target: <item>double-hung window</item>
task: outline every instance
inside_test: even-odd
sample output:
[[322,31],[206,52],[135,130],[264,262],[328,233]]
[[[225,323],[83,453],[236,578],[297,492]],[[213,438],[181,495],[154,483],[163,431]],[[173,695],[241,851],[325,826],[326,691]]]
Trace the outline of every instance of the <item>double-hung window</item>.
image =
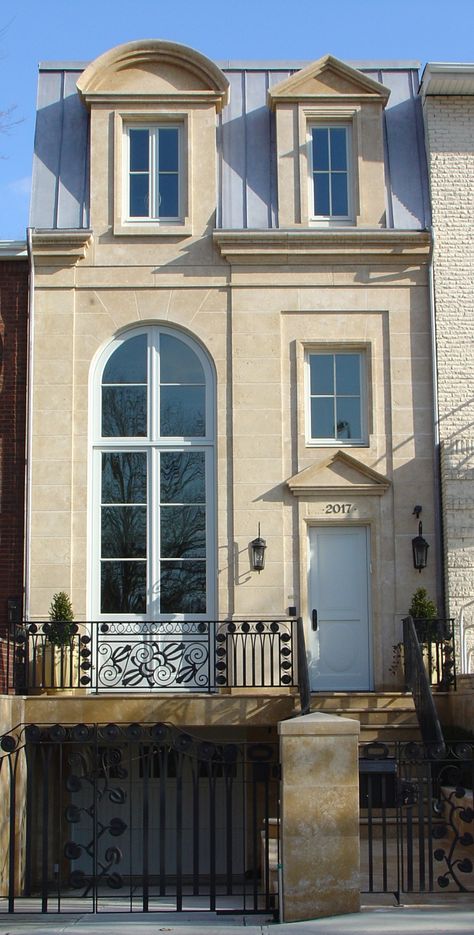
[[182,128],[177,125],[129,125],[126,130],[128,156],[127,163],[127,215],[129,220],[164,222],[179,220],[182,216],[182,170],[181,166]]
[[349,220],[351,216],[350,177],[350,127],[341,125],[317,125],[310,128],[310,152],[312,205],[311,212],[315,220]]
[[309,409],[308,418],[309,430],[308,434],[310,443],[326,444],[337,442],[344,444],[365,444],[367,432],[366,424],[365,383],[365,356],[363,352],[310,352],[307,357],[308,379],[309,392],[308,397]]

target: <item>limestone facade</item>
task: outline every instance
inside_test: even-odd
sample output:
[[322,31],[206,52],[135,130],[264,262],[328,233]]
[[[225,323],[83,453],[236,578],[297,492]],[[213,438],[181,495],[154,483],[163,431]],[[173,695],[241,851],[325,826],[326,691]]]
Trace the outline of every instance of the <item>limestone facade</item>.
[[[36,227],[33,233],[35,278],[31,508],[30,523],[31,548],[28,606],[31,617],[46,618],[53,591],[68,591],[79,619],[98,617],[93,568],[94,528],[91,455],[94,409],[93,378],[98,359],[114,339],[137,327],[160,326],[191,339],[206,353],[215,378],[215,523],[211,536],[215,558],[214,592],[210,601],[214,617],[284,617],[295,606],[311,637],[310,543],[311,529],[364,529],[367,535],[367,689],[382,689],[400,681],[390,671],[393,644],[401,638],[400,622],[421,579],[413,567],[410,541],[417,531],[412,506],[423,504],[423,533],[432,547],[422,584],[434,591],[436,561],[431,344],[428,277],[431,237],[416,224],[410,230],[389,225],[384,205],[384,154],[381,120],[388,96],[386,88],[328,57],[272,91],[267,104],[277,126],[276,175],[282,214],[281,226],[265,229],[224,228],[218,223],[216,113],[227,106],[228,88],[224,74],[196,54],[168,44],[131,44],[101,58],[80,77],[77,85],[90,114],[90,220],[74,229]],[[174,225],[131,225],[124,219],[120,139],[123,125],[171,118],[184,128],[186,187],[183,215]],[[350,122],[356,157],[352,164],[353,219],[347,225],[311,223],[308,217],[307,161],[300,144],[301,120],[320,121],[325,114],[329,126]],[[357,445],[341,437],[325,443],[311,440],[308,428],[308,355],[354,353],[364,360],[363,438]],[[267,545],[265,569],[260,573],[250,568],[249,545],[259,527]]]

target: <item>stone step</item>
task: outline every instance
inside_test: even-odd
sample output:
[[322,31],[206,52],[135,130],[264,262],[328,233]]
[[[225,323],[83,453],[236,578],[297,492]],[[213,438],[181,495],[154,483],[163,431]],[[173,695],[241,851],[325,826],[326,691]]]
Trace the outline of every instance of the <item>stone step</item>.
[[411,693],[403,692],[330,692],[326,693],[319,692],[311,694],[311,706],[313,710],[323,710],[333,711],[338,708],[347,710],[351,708],[360,709],[381,709],[388,710],[392,708],[414,710],[414,705]]
[[357,719],[364,724],[380,725],[380,726],[393,724],[418,726],[418,722],[416,716],[415,711],[407,708],[395,708],[387,710],[376,708],[371,709],[357,708],[341,708],[332,709],[330,713],[353,719]]
[[387,742],[394,741],[406,742],[410,741],[419,742],[421,737],[412,695],[406,692],[330,692],[326,693],[314,693],[311,697],[311,711],[319,711],[359,720],[361,727],[360,741],[364,743],[375,741]]

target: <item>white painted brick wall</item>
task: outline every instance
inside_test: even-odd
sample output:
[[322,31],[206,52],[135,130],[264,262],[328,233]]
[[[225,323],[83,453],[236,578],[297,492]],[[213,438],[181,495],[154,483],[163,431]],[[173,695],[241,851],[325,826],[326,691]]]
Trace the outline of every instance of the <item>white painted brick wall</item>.
[[434,267],[437,333],[438,379],[442,460],[442,478],[446,588],[450,615],[457,616],[463,611],[465,621],[474,623],[474,98],[468,96],[456,97],[426,97],[424,108],[435,242]]

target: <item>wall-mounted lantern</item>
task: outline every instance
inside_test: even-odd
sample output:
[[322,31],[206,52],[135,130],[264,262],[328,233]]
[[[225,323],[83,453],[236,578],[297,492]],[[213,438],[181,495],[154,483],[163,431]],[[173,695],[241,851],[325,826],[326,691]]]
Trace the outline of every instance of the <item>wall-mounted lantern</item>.
[[250,542],[250,546],[251,564],[252,570],[260,572],[265,567],[265,559],[266,541],[260,535],[260,522],[258,528],[258,537]]
[[[422,522],[419,520],[418,535],[412,539],[413,560],[414,566],[421,574],[421,570],[426,567],[429,544],[424,538],[422,534]],[[422,506],[416,505],[412,513],[419,519],[419,516],[422,511]]]

